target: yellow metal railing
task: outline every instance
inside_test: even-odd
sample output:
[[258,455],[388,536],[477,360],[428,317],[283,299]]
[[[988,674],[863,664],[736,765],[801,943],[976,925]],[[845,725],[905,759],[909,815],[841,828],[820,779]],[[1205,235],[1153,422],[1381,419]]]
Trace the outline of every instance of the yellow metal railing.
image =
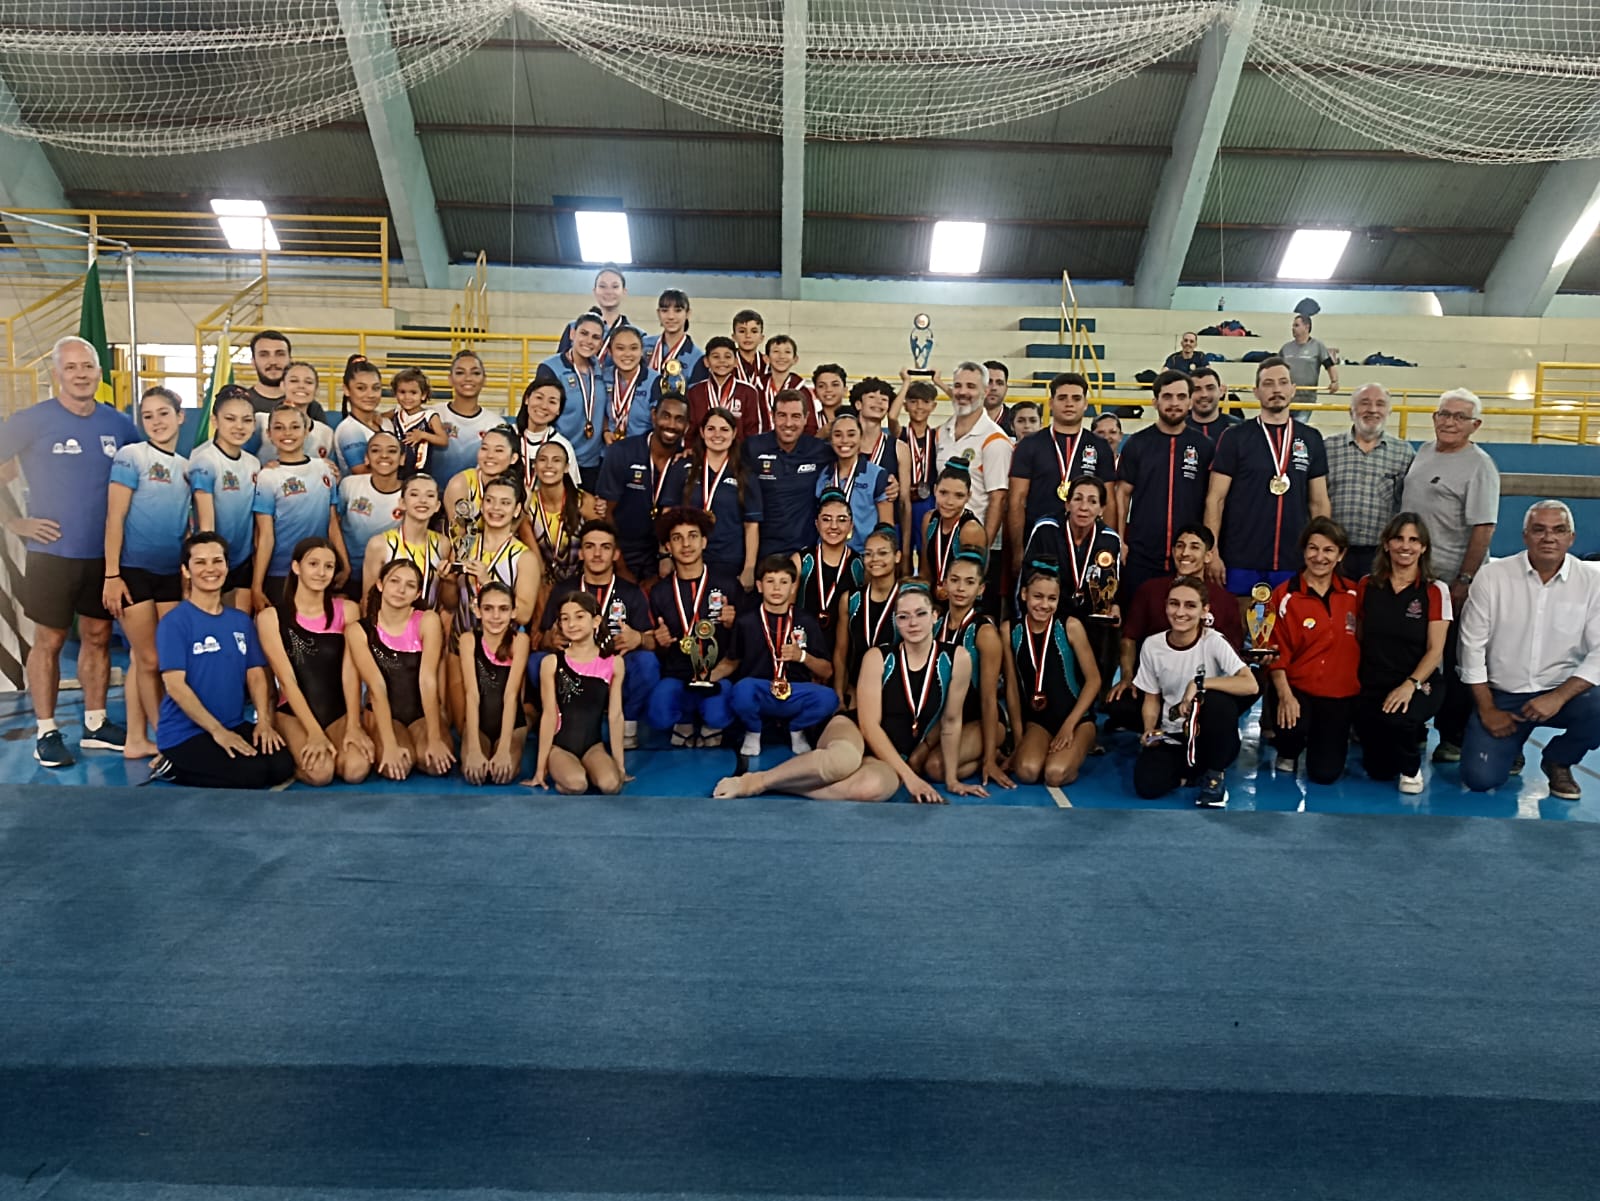
[[1089,380],[1089,396],[1094,400],[1102,397],[1101,366],[1092,336],[1085,334],[1081,329],[1078,304],[1068,271],[1062,270],[1061,322],[1057,345],[1067,345],[1070,337],[1070,370],[1084,375]]
[[1591,444],[1597,439],[1591,436],[1592,422],[1600,418],[1600,363],[1552,362],[1537,364],[1535,394],[1540,410],[1532,424],[1531,441],[1544,440]]
[[[281,282],[304,281],[334,287],[376,288],[381,306],[388,305],[389,269],[389,218],[270,213],[263,221],[270,223],[277,245],[256,250],[231,248],[214,213],[126,210],[14,209],[8,211],[78,230],[89,236],[125,241],[139,257],[145,270],[171,277],[184,274],[185,266],[202,266],[207,278],[216,279],[219,269],[230,279],[271,276]],[[80,273],[88,263],[84,238],[32,230],[12,240],[28,273],[59,272],[65,263]]]

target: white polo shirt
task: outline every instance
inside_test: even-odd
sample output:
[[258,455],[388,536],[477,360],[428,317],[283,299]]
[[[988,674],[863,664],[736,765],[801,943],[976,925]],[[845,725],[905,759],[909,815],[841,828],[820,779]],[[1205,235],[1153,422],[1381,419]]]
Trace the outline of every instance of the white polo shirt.
[[1499,690],[1516,693],[1545,693],[1575,676],[1600,685],[1600,572],[1569,554],[1549,583],[1542,582],[1530,563],[1526,551],[1506,559],[1494,560],[1480,569],[1473,581],[1461,617],[1458,670],[1463,684],[1487,683]]
[[[940,471],[950,459],[959,458],[967,460],[972,480],[972,495],[967,508],[981,520],[985,520],[991,491],[1008,490],[1013,447],[1012,442],[994,420],[984,412],[963,437],[954,435],[957,418],[953,417],[937,430],[936,445]],[[994,545],[1000,545],[998,533]]]

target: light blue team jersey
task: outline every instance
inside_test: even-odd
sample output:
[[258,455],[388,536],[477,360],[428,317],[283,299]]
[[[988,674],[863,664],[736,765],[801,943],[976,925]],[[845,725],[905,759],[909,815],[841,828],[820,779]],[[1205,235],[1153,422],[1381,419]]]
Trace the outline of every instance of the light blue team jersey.
[[353,416],[347,416],[339,424],[333,434],[336,461],[341,475],[347,475],[356,467],[366,464],[366,444],[375,431]]
[[371,538],[399,525],[402,516],[400,505],[402,488],[398,487],[392,492],[384,493],[377,489],[370,475],[347,476],[339,482],[337,497],[337,507],[346,548],[350,559],[353,578],[360,583],[365,551]]
[[164,575],[178,574],[181,566],[181,548],[188,526],[190,506],[190,476],[188,460],[175,453],[163,451],[145,441],[120,448],[112,461],[110,482],[128,487],[133,493],[124,523],[121,565]]
[[460,472],[476,465],[476,458],[483,433],[489,429],[507,424],[503,415],[481,408],[478,414],[472,417],[463,417],[450,409],[449,403],[429,407],[428,412],[438,417],[449,439],[448,444],[442,448],[433,447],[427,471],[439,484],[441,493],[452,478]]
[[229,568],[236,568],[252,556],[254,545],[254,502],[257,478],[261,469],[259,459],[247,452],[241,452],[237,458],[231,458],[213,441],[209,441],[194,451],[189,460],[190,493],[205,492],[211,496],[215,513],[216,532],[227,541]]
[[[604,447],[603,436],[609,403],[609,392],[605,372],[599,369],[580,377],[566,355],[552,355],[540,363],[539,368],[552,374],[561,384],[565,393],[565,406],[554,424],[556,431],[566,437],[575,449],[578,464],[582,469],[598,466]],[[590,415],[592,434],[585,438],[586,421],[585,417],[586,397],[593,401]]]
[[[307,415],[309,427],[303,448],[305,453],[310,457],[337,461],[333,429],[320,421],[313,420]],[[246,452],[254,454],[263,462],[275,461],[278,456],[277,450],[267,438],[267,428],[271,413],[258,413],[255,417],[255,433],[245,448]]]
[[[686,385],[690,379],[694,377],[703,357],[703,351],[689,337],[678,354],[678,360],[682,368],[682,378]],[[664,372],[667,348],[663,348],[660,357],[662,361],[658,363],[657,347],[661,339],[661,334],[657,333],[646,336],[643,342],[644,364],[659,374]]]
[[815,491],[818,498],[825,489],[836,487],[847,492],[854,529],[847,545],[858,554],[864,552],[866,539],[878,523],[877,503],[883,500],[889,479],[887,472],[863,455],[858,455],[858,466],[853,478],[838,472],[837,463],[818,471]]
[[333,475],[328,465],[319,460],[311,459],[306,462],[293,465],[278,464],[263,468],[258,476],[253,512],[270,516],[273,522],[274,544],[267,571],[267,576],[280,577],[288,575],[295,545],[307,536],[327,537],[335,495]]
[[[615,431],[618,437],[629,437],[651,432],[653,419],[652,415],[659,378],[645,363],[641,362],[625,429]],[[617,370],[614,364],[608,364],[605,373],[608,397],[614,400],[617,396]],[[612,410],[608,403],[606,426],[608,430],[614,429]]]

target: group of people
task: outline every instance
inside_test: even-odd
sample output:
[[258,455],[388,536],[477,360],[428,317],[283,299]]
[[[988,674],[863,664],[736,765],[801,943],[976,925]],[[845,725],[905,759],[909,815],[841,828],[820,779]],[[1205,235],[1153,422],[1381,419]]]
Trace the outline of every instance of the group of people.
[[[1417,451],[1385,432],[1389,397],[1375,384],[1355,389],[1349,429],[1327,438],[1291,414],[1295,374],[1279,357],[1257,364],[1254,418],[1226,416],[1215,370],[1164,371],[1152,385],[1153,423],[1131,433],[1090,411],[1088,381],[1070,372],[1051,380],[1047,414],[1006,403],[1003,366],[962,361],[949,377],[856,380],[832,363],[800,377],[795,342],[741,310],[729,336],[695,344],[683,292],[659,296],[659,332],[644,336],[621,312],[626,282],[609,268],[509,418],[483,409],[484,363],[469,349],[454,356],[445,401],[422,370],[382,371],[358,355],[345,366],[339,416],[322,412],[317,374],[276,331],[252,340],[255,386],[223,388],[211,403],[208,439],[184,452],[182,404],[164,387],[146,389],[134,419],[94,400],[101,370],[90,344],[68,337],[54,349],[56,395],[0,424],[0,464],[25,476],[28,506],[3,515],[27,549],[21,601],[36,630],[27,666],[42,765],[74,762],[54,716],[61,649],[76,619],[86,747],[120,750],[183,782],[225,788],[461,772],[469,781],[617,792],[647,727],[670,745],[735,749],[735,770],[716,791],[930,801],[1023,783],[1069,784],[1118,727],[1138,735],[1132,787],[1143,798],[1190,786],[1198,804],[1222,805],[1244,715],[1257,701],[1278,768],[1326,785],[1345,771],[1354,736],[1367,774],[1419,792],[1426,722],[1472,789],[1504,783],[1536,725],[1564,727],[1543,753],[1553,795],[1577,797],[1572,767],[1600,741],[1600,584],[1572,554],[1573,517],[1555,500],[1528,510],[1522,556],[1489,562],[1500,478],[1473,436],[1481,406],[1462,389],[1440,397],[1433,441]],[[131,647],[125,728],[105,713],[112,620]],[[786,735],[791,756],[756,771],[768,737]],[[954,413],[931,424],[942,394]]]

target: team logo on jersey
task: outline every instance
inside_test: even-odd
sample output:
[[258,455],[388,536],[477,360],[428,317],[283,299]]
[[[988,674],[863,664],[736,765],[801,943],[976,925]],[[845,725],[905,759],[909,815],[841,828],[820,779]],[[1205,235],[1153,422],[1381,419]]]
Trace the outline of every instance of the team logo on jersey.
[[760,461],[759,473],[761,479],[776,479],[776,467],[777,455],[763,454],[758,457]]
[[171,471],[166,465],[159,463],[151,464],[148,474],[148,478],[151,482],[160,483],[170,483],[172,479]]
[[[82,453],[82,448],[76,439],[69,438],[62,442],[55,442],[52,447],[52,454],[58,454],[77,455]],[[114,449],[109,453],[115,454]]]
[[626,606],[621,598],[613,598],[610,604],[608,622],[613,630],[620,630],[626,622],[627,616]]
[[325,474],[321,477],[323,486],[331,490],[333,486],[333,482],[330,476]]
[[1085,473],[1092,473],[1096,470],[1098,459],[1098,453],[1096,448],[1090,445],[1085,445],[1082,456],[1082,468]]
[[282,492],[285,496],[306,494],[307,490],[303,481],[297,477],[291,475],[283,482]]
[[232,470],[225,470],[221,479],[221,487],[223,492],[236,492],[240,491],[241,485],[238,477]]
[[815,473],[818,466],[814,463],[801,463],[796,470],[796,474],[802,474]]
[[1422,615],[1422,604],[1420,598],[1414,598],[1409,604],[1405,612],[1405,617],[1409,619],[1420,619]]
[[1302,471],[1309,468],[1309,454],[1303,439],[1296,437],[1292,446],[1292,454],[1294,466]]
[[459,427],[452,423],[442,423],[444,431],[449,439],[456,439],[459,435]]
[[197,655],[220,652],[221,646],[213,636],[208,635],[203,640],[194,642],[192,646],[192,654]]
[[350,503],[350,509],[356,516],[365,517],[372,515],[373,507],[371,501],[364,497],[359,497]]
[[[118,448],[115,437],[110,435],[101,435],[100,440],[103,452],[108,457],[114,457]],[[73,441],[69,440],[69,445],[77,445]],[[78,453],[75,451],[69,453]]]
[[961,453],[960,458],[965,462],[969,464],[975,459],[975,452],[973,448],[969,447]]
[[247,654],[248,650],[248,646],[245,634],[240,631],[235,631],[233,634],[237,648],[240,654]]
[[1196,479],[1198,471],[1198,453],[1197,448],[1191,445],[1184,448],[1182,468],[1185,479]]

